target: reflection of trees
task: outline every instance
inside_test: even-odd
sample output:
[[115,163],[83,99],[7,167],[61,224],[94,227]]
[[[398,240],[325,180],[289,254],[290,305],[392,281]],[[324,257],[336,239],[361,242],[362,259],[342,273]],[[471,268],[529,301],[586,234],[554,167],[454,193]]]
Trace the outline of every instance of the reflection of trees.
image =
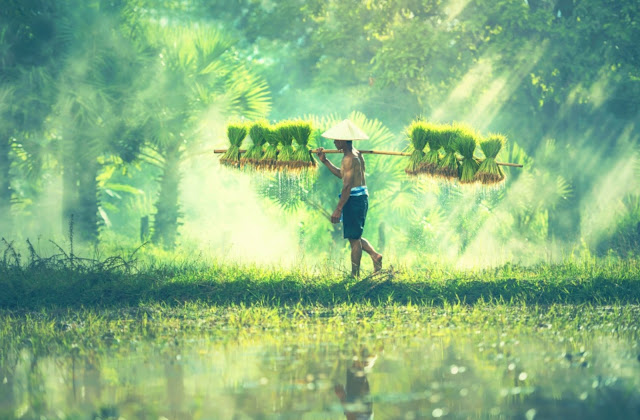
[[33,354],[30,360],[29,369],[27,375],[27,389],[29,405],[29,411],[33,413],[34,416],[39,416],[45,413],[47,408],[45,381],[44,375],[38,363],[39,360],[37,355]]
[[16,400],[14,388],[15,384],[15,372],[18,361],[17,355],[11,351],[2,351],[6,353],[0,357],[0,418],[8,418],[14,414],[14,409]]
[[[312,327],[302,325],[297,333],[285,336],[290,330],[261,333],[251,327],[226,343],[206,342],[201,354],[202,340],[192,345],[180,345],[165,336],[134,353],[122,347],[113,352],[86,348],[77,354],[60,358],[40,356],[49,352],[36,344],[35,357],[25,350],[22,354],[0,353],[0,418],[12,418],[17,409],[26,410],[23,418],[51,417],[62,403],[68,410],[102,417],[191,419],[200,415],[204,418],[264,418],[268,412],[279,418],[318,418],[331,412],[335,418],[342,416],[342,409],[332,387],[334,383],[342,383],[348,394],[345,372],[367,373],[376,418],[432,418],[434,412],[450,418],[524,418],[527,410],[536,409],[536,418],[633,418],[639,407],[636,353],[630,360],[631,343],[621,338],[594,340],[590,331],[574,336],[574,342],[559,341],[555,331],[533,336],[493,327],[484,328],[478,335],[455,327],[464,321],[454,315],[447,318],[448,330],[432,331],[423,335],[408,333],[405,338],[395,334],[386,339],[374,338],[362,319],[344,318],[344,324],[332,324],[330,334],[328,323]],[[380,356],[370,373],[365,366],[376,354]],[[408,325],[390,323],[383,328],[408,329]],[[336,332],[342,337],[332,339],[327,336]],[[58,378],[63,378],[67,384],[61,387]],[[75,388],[78,396],[77,402],[72,398]]]
[[91,352],[81,359],[84,362],[80,368],[81,370],[82,392],[80,400],[82,404],[88,407],[94,407],[100,404],[102,395],[101,372],[101,365],[100,360],[97,354]]

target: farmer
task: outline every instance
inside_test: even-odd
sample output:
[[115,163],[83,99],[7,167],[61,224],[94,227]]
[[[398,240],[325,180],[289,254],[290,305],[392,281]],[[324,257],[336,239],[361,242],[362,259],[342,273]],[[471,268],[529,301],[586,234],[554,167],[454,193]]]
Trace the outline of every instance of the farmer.
[[369,139],[365,133],[349,120],[345,120],[323,133],[323,137],[334,140],[335,147],[345,153],[339,169],[328,160],[322,148],[318,149],[317,154],[319,159],[334,175],[343,180],[343,186],[337,206],[331,217],[331,223],[343,222],[343,230],[344,238],[349,240],[351,248],[351,260],[352,266],[351,273],[353,277],[359,277],[362,250],[366,251],[372,259],[375,273],[382,268],[382,254],[377,253],[371,245],[362,235],[368,208],[368,192],[365,179],[365,163],[362,154],[351,145],[353,141]]

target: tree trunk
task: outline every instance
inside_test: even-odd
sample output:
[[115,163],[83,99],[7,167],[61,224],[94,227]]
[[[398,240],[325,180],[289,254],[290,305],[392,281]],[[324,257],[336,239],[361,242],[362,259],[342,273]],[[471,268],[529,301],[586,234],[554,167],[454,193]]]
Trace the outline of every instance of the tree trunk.
[[97,175],[100,168],[97,158],[82,147],[82,140],[66,141],[63,147],[63,210],[62,231],[67,233],[67,228],[73,217],[73,230],[75,237],[70,239],[77,239],[81,241],[95,243],[98,239],[99,226],[98,211],[99,205]]
[[91,158],[84,162],[80,165],[81,169],[79,174],[78,197],[78,204],[77,227],[78,236],[81,241],[95,243],[98,239],[100,221],[98,217],[98,209],[99,205],[97,176],[100,166],[96,158]]
[[170,146],[165,154],[165,160],[162,174],[160,180],[160,190],[158,199],[155,205],[156,209],[154,224],[154,231],[152,237],[152,242],[167,249],[172,249],[175,245],[180,214],[178,201],[179,195],[179,183],[180,179],[179,166],[181,154],[179,150],[179,146]]
[[76,152],[73,142],[66,140],[62,146],[63,184],[62,211],[61,232],[67,232],[66,228],[72,219],[77,217],[79,201],[78,174],[79,170],[75,151]]

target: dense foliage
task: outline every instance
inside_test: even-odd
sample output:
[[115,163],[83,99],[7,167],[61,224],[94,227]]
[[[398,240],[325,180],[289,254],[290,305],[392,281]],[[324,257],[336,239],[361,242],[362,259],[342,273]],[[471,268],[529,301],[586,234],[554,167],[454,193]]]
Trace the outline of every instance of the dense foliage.
[[[181,204],[182,177],[188,169],[190,155],[215,143],[211,136],[231,118],[312,119],[317,130],[351,114],[372,137],[371,148],[405,149],[405,127],[418,116],[442,124],[461,120],[486,134],[503,132],[509,140],[497,160],[525,163],[525,171],[506,171],[506,188],[480,194],[451,186],[415,183],[405,178],[406,162],[372,157],[368,165],[372,205],[367,234],[384,248],[385,239],[394,234],[393,251],[404,255],[408,250],[452,256],[474,255],[482,249],[508,249],[507,256],[521,258],[543,248],[550,254],[566,251],[559,242],[601,253],[637,254],[640,244],[640,212],[638,148],[640,105],[640,5],[633,1],[583,0],[476,0],[450,3],[437,0],[401,0],[390,2],[319,0],[150,1],[142,0],[45,2],[6,0],[0,13],[0,232],[9,238],[33,232],[51,237],[65,229],[72,215],[76,238],[94,242],[111,234],[137,241],[140,217],[152,216],[151,232],[140,236],[170,249],[179,243],[180,226],[188,218]],[[283,180],[279,177],[258,182],[258,193],[279,204],[306,227],[300,230],[303,252],[342,248],[339,231],[326,222],[340,188],[323,167],[310,179]],[[313,137],[309,145],[331,145]],[[41,223],[59,212],[56,223]]]

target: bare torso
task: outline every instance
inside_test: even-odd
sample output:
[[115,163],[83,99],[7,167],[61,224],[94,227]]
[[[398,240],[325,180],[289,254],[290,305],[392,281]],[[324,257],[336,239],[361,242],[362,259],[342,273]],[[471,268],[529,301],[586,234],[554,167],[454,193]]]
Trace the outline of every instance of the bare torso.
[[[354,148],[350,153],[345,153],[341,163],[341,169],[345,168],[345,163],[352,163],[351,179],[347,179],[343,178],[343,184],[350,184],[352,188],[362,186],[366,186],[365,171],[365,164],[364,159],[361,153]],[[345,173],[344,169],[343,171]]]

